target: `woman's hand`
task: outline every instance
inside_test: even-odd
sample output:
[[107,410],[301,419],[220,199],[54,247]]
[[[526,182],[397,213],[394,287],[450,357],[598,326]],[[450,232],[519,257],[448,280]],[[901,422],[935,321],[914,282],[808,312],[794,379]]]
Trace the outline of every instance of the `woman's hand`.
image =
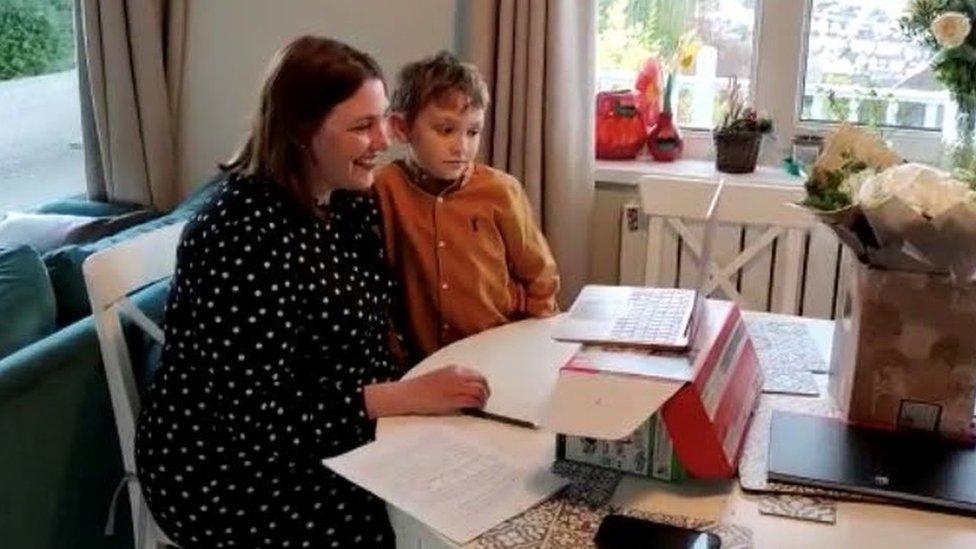
[[417,414],[432,415],[451,414],[466,408],[483,408],[491,393],[486,379],[479,373],[471,369],[455,365],[450,365],[416,377],[396,382],[370,385],[364,389],[366,407],[370,417],[375,418],[394,415]]

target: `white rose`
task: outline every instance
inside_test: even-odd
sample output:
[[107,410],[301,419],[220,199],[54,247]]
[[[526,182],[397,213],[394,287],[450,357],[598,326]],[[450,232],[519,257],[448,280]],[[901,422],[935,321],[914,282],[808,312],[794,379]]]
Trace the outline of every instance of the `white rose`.
[[953,48],[958,47],[963,44],[971,29],[971,23],[969,19],[966,15],[959,12],[949,11],[940,15],[932,21],[930,28],[937,42],[942,46],[946,48]]
[[877,173],[877,171],[869,166],[868,168],[852,174],[846,177],[839,186],[839,190],[851,197],[857,197],[861,189],[865,182],[872,179]]
[[973,202],[974,194],[965,183],[954,179],[947,173],[922,164],[908,163],[889,168],[865,180],[857,191],[855,202],[866,208],[871,208],[879,205],[889,198],[897,198],[916,211],[930,218],[934,218],[961,202]]

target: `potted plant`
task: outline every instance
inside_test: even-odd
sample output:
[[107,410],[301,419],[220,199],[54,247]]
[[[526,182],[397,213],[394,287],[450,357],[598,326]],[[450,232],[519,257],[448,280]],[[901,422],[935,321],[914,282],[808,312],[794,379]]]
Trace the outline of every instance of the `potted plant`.
[[773,127],[771,118],[758,114],[754,108],[746,106],[740,85],[734,76],[730,81],[726,110],[721,122],[713,131],[713,137],[716,149],[716,167],[718,171],[726,173],[752,173],[756,167],[762,136],[772,131]]

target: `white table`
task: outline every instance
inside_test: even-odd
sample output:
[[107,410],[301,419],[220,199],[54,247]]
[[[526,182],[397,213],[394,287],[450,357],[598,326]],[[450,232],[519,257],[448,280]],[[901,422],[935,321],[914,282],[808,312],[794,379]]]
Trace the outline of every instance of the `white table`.
[[[976,548],[976,518],[913,509],[890,505],[841,502],[837,503],[837,522],[832,525],[761,515],[758,510],[758,498],[740,490],[736,480],[721,482],[688,482],[676,485],[625,476],[611,501],[613,505],[678,515],[684,515],[737,524],[750,528],[756,548],[886,548]],[[419,417],[381,418],[377,433],[378,438],[410,422],[443,422],[469,430],[487,445],[526,461],[536,462],[547,468],[554,458],[555,437],[552,433],[509,426],[501,423],[468,417],[423,418]],[[397,535],[398,547],[417,549],[455,547],[451,542],[399,510],[391,507],[390,517]],[[819,349],[829,364],[833,325],[831,321],[757,313],[746,314],[806,323]],[[818,380],[822,393],[826,398],[826,375],[819,375]]]

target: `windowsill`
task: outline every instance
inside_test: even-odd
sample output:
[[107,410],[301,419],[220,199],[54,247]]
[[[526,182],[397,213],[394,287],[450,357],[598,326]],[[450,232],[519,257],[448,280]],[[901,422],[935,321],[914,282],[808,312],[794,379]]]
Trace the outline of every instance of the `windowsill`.
[[717,179],[722,176],[731,183],[761,184],[783,186],[799,186],[803,184],[803,179],[788,173],[780,166],[759,165],[753,173],[743,174],[727,174],[716,171],[714,160],[682,159],[671,162],[657,162],[648,157],[640,157],[634,160],[615,161],[611,160],[595,160],[595,180],[598,187],[602,183],[610,183],[624,185],[636,185],[643,176]]

